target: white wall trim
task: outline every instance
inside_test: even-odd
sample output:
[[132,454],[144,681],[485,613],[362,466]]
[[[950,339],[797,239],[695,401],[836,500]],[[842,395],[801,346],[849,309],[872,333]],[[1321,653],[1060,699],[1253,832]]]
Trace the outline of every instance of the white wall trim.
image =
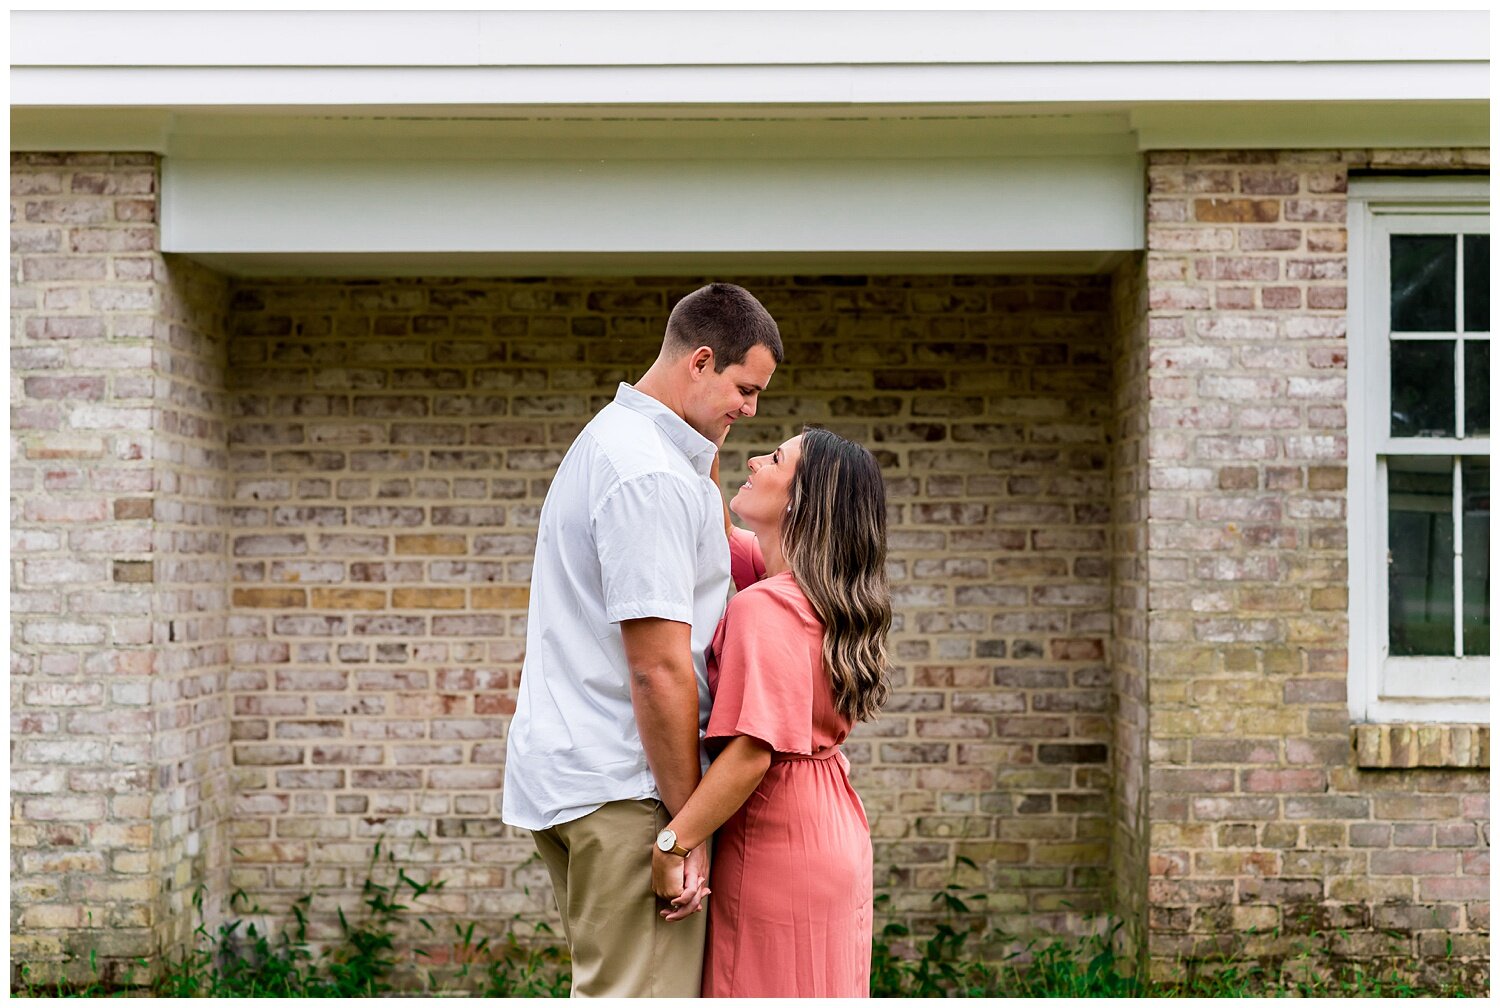
[[11,68],[11,104],[22,107],[124,106],[265,108],[269,106],[379,108],[419,105],[446,107],[501,106],[671,106],[948,103],[1100,103],[1181,102],[1185,94],[1199,102],[1354,101],[1486,101],[1489,69],[1483,62],[1418,62],[1396,65],[1370,62],[1342,64],[1262,63],[1190,64],[987,64],[591,67],[18,67]]
[[775,11],[136,11],[15,11],[11,16],[11,64],[18,66],[670,66],[1039,63],[1288,63],[1453,61],[1486,62],[1488,19],[1484,11],[1024,11]]
[[1471,11],[139,11],[13,11],[10,72],[13,150],[124,149],[179,154],[170,118],[220,114],[261,120],[325,115],[391,119],[688,117],[830,121],[849,117],[982,119],[971,128],[977,137],[998,121],[1042,117],[1118,118],[1117,138],[1137,149],[1488,146],[1488,13]]
[[[1380,322],[1384,317],[1385,275],[1379,242],[1390,232],[1379,221],[1396,215],[1469,214],[1488,212],[1488,179],[1427,179],[1373,178],[1350,180],[1349,191],[1349,447],[1348,474],[1349,628],[1348,700],[1352,720],[1363,722],[1489,722],[1489,697],[1381,697],[1380,690],[1387,632],[1385,582],[1385,486],[1376,460],[1390,419],[1385,414],[1389,374]],[[1466,675],[1455,664],[1449,671],[1461,679]]]
[[910,253],[1101,252],[1142,248],[1144,241],[1144,173],[1138,154],[1093,157],[896,159],[710,160],[343,161],[166,159],[162,167],[162,250],[194,254],[465,253]]

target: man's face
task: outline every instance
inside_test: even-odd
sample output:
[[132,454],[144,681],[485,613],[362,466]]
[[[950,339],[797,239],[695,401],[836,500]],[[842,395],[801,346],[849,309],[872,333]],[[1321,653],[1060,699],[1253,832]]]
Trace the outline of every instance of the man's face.
[[711,352],[703,363],[696,355],[693,364],[691,393],[686,406],[686,420],[696,430],[717,445],[722,445],[732,424],[741,417],[755,416],[759,395],[767,386],[776,366],[773,354],[763,346],[758,344],[751,348],[742,362],[725,367],[722,372],[715,372]]

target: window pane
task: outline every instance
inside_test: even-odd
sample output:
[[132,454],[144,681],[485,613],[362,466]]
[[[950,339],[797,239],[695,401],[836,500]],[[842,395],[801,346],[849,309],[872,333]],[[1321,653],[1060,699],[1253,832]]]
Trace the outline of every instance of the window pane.
[[1489,589],[1489,460],[1485,458],[1470,458],[1462,463],[1463,497],[1463,645],[1465,655],[1488,655],[1490,622],[1488,611]]
[[1454,655],[1454,565],[1452,457],[1393,457],[1388,460],[1389,512],[1389,653],[1393,656]]
[[1490,328],[1489,315],[1489,235],[1468,235],[1463,238],[1464,254],[1464,328],[1466,332],[1488,332]]
[[1391,287],[1391,307],[1390,314],[1392,331],[1401,332],[1454,331],[1456,314],[1456,241],[1454,235],[1392,235],[1391,241],[1390,275]]
[[1455,394],[1456,380],[1454,360],[1455,341],[1447,340],[1404,341],[1391,340],[1391,436],[1455,436]]
[[1489,340],[1465,340],[1465,431],[1468,436],[1489,435]]

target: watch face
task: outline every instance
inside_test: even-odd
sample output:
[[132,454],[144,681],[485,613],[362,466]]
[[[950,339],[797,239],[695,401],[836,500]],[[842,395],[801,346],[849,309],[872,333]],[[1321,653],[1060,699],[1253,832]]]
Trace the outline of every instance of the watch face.
[[659,834],[657,838],[657,847],[664,852],[670,853],[676,844],[676,837],[675,832],[670,829],[663,829]]

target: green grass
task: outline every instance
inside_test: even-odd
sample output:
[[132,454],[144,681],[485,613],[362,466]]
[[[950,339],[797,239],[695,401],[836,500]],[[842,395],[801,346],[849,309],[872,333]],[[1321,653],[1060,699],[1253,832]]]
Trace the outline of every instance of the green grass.
[[[352,918],[338,912],[339,940],[316,951],[308,938],[309,895],[293,903],[291,924],[273,937],[236,918],[210,933],[202,922],[201,891],[195,901],[200,921],[187,951],[153,969],[145,959],[110,983],[102,979],[95,956],[88,956],[87,982],[34,982],[28,965],[20,965],[12,993],[25,997],[81,997],[147,993],[167,997],[360,997],[419,992],[492,997],[567,997],[570,983],[568,951],[544,923],[524,928],[518,917],[499,940],[476,936],[476,924],[451,924],[452,934],[439,934],[415,904],[444,883],[415,880],[377,844],[361,891],[361,911]],[[1020,937],[983,929],[983,897],[952,884],[932,897],[938,920],[931,934],[915,936],[889,912],[889,896],[876,897],[877,911],[888,920],[873,939],[872,995],[878,997],[1117,997],[1361,996],[1378,997],[1464,996],[1457,987],[1424,985],[1402,971],[1409,963],[1380,970],[1355,962],[1331,963],[1325,952],[1334,936],[1311,930],[1294,942],[1292,954],[1269,962],[1245,955],[1245,944],[1257,935],[1227,936],[1216,953],[1183,965],[1172,982],[1150,979],[1144,969],[1118,953],[1121,923],[1104,919],[1098,932],[1082,937]],[[230,900],[231,913],[258,914],[259,909],[238,892]],[[413,917],[424,943],[412,947],[398,938]]]

